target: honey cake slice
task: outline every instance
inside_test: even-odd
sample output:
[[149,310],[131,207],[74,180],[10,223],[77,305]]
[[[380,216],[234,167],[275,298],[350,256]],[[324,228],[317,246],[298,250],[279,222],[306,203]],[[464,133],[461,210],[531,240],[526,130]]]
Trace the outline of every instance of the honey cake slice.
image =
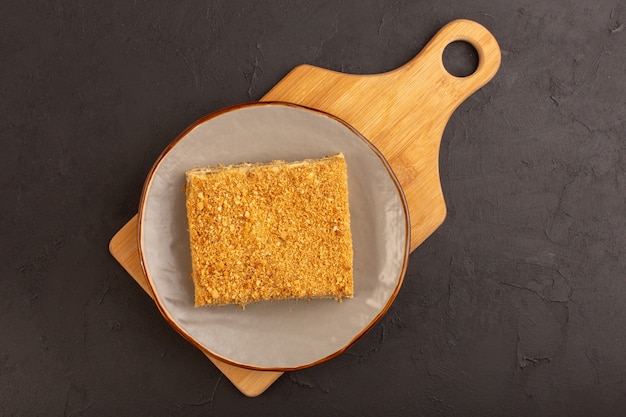
[[280,160],[264,163],[195,168],[186,172],[186,202],[192,262],[192,278],[195,290],[195,306],[234,304],[244,306],[249,303],[266,300],[329,298],[353,298],[353,255],[348,198],[347,167],[343,153],[316,159],[288,162]]

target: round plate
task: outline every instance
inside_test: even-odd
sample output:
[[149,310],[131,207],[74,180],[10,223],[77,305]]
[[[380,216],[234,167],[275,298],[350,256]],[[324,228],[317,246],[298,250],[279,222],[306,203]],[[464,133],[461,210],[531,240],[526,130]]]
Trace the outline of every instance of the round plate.
[[[226,109],[200,119],[177,138],[163,153],[152,168],[145,183],[139,209],[139,250],[143,268],[162,314],[178,332],[202,349],[224,361],[251,369],[292,370],[310,366],[335,356],[344,351],[371,327],[388,309],[400,288],[407,266],[410,242],[410,226],[406,202],[400,185],[384,158],[376,148],[353,128],[331,115],[286,103],[252,103]],[[244,162],[267,162],[278,159],[292,161],[325,156],[340,152],[345,155],[348,171],[348,186],[354,258],[354,298],[340,302],[330,299],[261,302],[247,305],[245,309],[233,306],[194,308],[194,290],[191,278],[191,262],[184,193],[185,171],[193,167]]]

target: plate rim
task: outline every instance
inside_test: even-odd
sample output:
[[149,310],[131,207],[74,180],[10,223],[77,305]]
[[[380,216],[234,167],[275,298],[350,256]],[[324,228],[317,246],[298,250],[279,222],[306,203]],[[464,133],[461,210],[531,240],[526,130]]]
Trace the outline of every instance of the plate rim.
[[[172,328],[190,343],[204,353],[221,361],[241,368],[258,371],[293,371],[303,369],[320,364],[338,356],[343,353],[374,327],[387,312],[395,300],[403,283],[407,271],[410,252],[411,236],[411,226],[408,205],[402,186],[386,158],[378,148],[362,134],[347,122],[338,117],[326,112],[309,107],[292,103],[279,101],[266,101],[264,102],[247,102],[226,107],[205,115],[192,123],[164,148],[151,167],[144,182],[139,200],[137,234],[137,245],[141,267],[158,310]],[[312,362],[292,367],[279,367],[257,366],[238,362],[220,355],[205,347],[183,328],[177,324],[171,315],[161,303],[146,264],[146,259],[143,248],[144,213],[149,190],[155,175],[161,163],[170,151],[188,134],[198,126],[221,115],[242,109],[256,107],[273,107],[276,106],[288,107],[315,113],[333,120],[341,124],[362,140],[379,159],[386,169],[398,192],[405,217],[405,236],[406,236],[402,266],[395,286],[386,304],[370,322],[341,348],[330,354]]]

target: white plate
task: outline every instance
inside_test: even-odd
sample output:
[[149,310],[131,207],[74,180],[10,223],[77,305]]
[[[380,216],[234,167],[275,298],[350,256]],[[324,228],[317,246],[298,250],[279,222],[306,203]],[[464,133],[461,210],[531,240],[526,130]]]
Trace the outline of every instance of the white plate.
[[[373,145],[347,124],[328,114],[285,103],[254,103],[226,109],[201,119],[180,135],[163,153],[153,167],[145,183],[139,210],[139,250],[143,267],[161,312],[174,328],[193,343],[224,361],[254,369],[291,370],[310,366],[335,356],[344,351],[371,327],[388,309],[400,288],[407,265],[410,241],[408,210],[402,189],[386,161]],[[184,192],[184,172],[192,167],[243,162],[266,162],[277,159],[289,161],[320,157],[340,152],[345,155],[348,169],[348,185],[353,243],[355,297],[341,302],[329,300],[262,302],[248,305],[244,310],[236,306],[195,308]]]

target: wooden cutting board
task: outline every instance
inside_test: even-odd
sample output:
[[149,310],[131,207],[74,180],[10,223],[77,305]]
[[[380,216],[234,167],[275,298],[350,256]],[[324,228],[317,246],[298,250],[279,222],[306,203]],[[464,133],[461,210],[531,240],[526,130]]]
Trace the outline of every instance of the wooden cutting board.
[[[440,142],[446,125],[454,110],[469,96],[487,83],[496,73],[500,64],[500,50],[496,40],[482,25],[468,20],[455,20],[443,27],[416,57],[398,69],[383,74],[365,75],[349,75],[306,65],[296,67],[263,97],[261,101],[283,101],[318,109],[334,115],[349,123],[373,143],[385,156],[402,185],[408,203],[411,223],[411,251],[417,247],[441,225],[445,218],[446,208],[440,182],[438,164]],[[153,297],[142,268],[137,245],[138,224],[136,215],[114,236],[109,245],[110,252],[149,295]],[[244,395],[257,396],[266,390],[283,372],[257,371],[231,365],[203,352]],[[479,65],[474,73],[461,79],[446,72],[442,59],[444,48],[454,41],[467,41],[478,51]]]

